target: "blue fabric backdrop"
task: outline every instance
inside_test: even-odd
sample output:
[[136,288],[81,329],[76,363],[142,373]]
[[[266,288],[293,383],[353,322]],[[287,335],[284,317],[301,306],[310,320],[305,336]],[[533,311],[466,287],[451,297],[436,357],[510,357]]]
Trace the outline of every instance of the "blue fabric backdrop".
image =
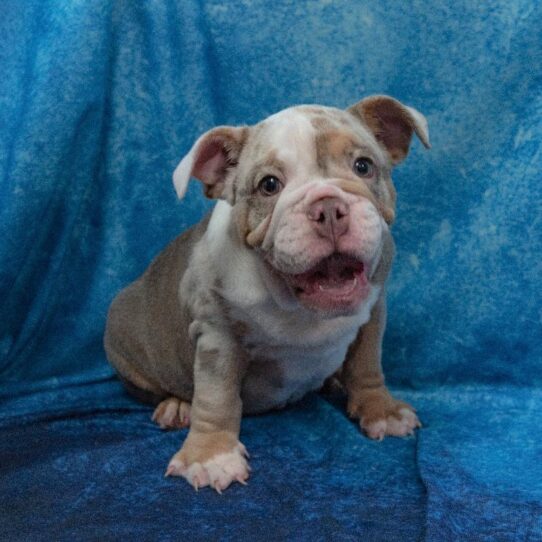
[[[391,0],[266,2],[256,1],[0,0],[0,498],[0,538],[8,540],[108,540],[122,537],[159,540],[542,540],[542,258],[542,4],[535,0],[396,2]],[[183,480],[161,478],[168,459],[179,446],[185,433],[163,433],[150,422],[150,409],[127,397],[106,362],[101,343],[107,307],[116,292],[139,274],[166,243],[211,208],[194,182],[183,202],[177,202],[171,182],[173,168],[201,132],[217,124],[253,122],[295,103],[318,103],[344,107],[371,93],[387,93],[422,111],[429,120],[433,149],[426,153],[416,141],[408,159],[394,174],[399,197],[395,234],[398,252],[389,291],[389,320],[383,357],[388,380],[398,395],[415,403],[425,427],[412,439],[369,442],[345,416],[341,399],[313,395],[284,412],[245,419],[241,435],[252,456],[253,475],[247,488],[233,487],[221,497],[209,491],[193,492]]]

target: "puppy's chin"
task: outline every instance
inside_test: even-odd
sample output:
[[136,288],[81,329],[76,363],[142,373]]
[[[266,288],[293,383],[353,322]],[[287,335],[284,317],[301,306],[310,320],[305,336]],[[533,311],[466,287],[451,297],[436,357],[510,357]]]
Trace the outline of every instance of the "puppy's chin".
[[356,258],[342,254],[332,254],[302,273],[292,274],[280,273],[299,303],[306,308],[328,316],[340,316],[354,314],[370,294],[370,285],[367,277],[364,263]]

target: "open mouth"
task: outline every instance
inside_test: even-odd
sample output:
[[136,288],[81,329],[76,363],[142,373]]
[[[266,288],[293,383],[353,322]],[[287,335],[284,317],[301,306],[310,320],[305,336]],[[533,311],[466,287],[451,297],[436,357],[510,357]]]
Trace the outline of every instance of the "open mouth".
[[369,289],[364,263],[350,256],[339,254],[334,254],[324,259],[311,269],[303,273],[288,276],[288,281],[294,292],[300,301],[309,308],[333,312],[350,310],[356,307],[368,295]]

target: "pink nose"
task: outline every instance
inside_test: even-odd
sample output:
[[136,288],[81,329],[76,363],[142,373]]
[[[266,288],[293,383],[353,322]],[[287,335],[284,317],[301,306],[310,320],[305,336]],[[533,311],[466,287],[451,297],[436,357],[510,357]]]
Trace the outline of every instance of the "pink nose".
[[326,197],[313,202],[310,206],[307,212],[307,216],[312,223],[315,229],[319,235],[328,239],[334,241],[347,232],[349,227],[349,208],[347,204],[337,197]]

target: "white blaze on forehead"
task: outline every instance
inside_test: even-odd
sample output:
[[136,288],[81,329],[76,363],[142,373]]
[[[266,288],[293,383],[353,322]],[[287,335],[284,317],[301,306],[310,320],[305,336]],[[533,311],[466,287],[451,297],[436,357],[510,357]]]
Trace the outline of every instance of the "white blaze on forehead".
[[271,116],[265,121],[262,136],[269,143],[269,147],[275,150],[277,159],[286,167],[287,184],[291,184],[296,181],[308,180],[309,176],[315,173],[316,157],[315,140],[316,132],[307,115],[295,108],[289,108]]

